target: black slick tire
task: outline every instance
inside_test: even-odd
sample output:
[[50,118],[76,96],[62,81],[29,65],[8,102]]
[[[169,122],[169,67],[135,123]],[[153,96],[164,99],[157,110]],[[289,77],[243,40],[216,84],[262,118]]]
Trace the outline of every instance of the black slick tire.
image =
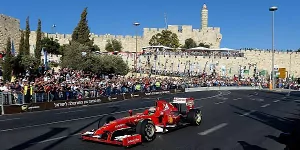
[[189,123],[194,126],[199,126],[201,124],[202,118],[202,114],[200,110],[198,109],[191,109],[188,113],[187,115],[187,119],[188,123]]
[[136,127],[136,133],[141,135],[142,139],[142,142],[149,142],[153,141],[156,137],[156,129],[154,124],[151,120],[147,119],[139,121]]

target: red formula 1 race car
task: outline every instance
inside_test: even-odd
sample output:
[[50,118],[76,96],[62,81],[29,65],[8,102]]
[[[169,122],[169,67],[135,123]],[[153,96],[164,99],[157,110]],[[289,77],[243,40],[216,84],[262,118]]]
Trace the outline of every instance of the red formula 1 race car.
[[156,137],[156,133],[159,132],[164,133],[170,130],[189,125],[193,125],[196,126],[200,125],[202,118],[202,112],[198,109],[194,109],[194,98],[174,98],[172,102],[168,102],[164,100],[157,100],[155,103],[155,107],[152,107],[146,110],[142,113],[132,114],[132,110],[129,110],[129,115],[130,116],[118,119],[112,116],[107,116],[103,118],[99,121],[98,128],[90,131],[85,132],[81,134],[82,139],[86,141],[91,141],[103,143],[113,144],[127,147],[138,144],[144,142],[148,142],[153,141]]

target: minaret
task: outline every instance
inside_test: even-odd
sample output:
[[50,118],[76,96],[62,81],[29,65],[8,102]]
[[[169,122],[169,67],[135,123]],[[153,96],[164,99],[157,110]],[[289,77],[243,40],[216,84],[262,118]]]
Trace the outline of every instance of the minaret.
[[201,28],[204,29],[202,28],[207,28],[208,24],[208,10],[206,5],[205,2],[202,8],[201,15],[202,15],[201,20]]

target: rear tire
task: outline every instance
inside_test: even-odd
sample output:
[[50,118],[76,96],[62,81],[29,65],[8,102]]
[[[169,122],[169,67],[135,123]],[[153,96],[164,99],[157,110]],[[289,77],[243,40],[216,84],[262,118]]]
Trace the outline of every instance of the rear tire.
[[200,110],[198,109],[192,109],[188,112],[187,117],[187,121],[193,125],[195,126],[199,126],[201,124],[202,118],[202,114]]
[[148,142],[153,141],[156,137],[156,129],[154,124],[151,120],[147,119],[139,121],[136,127],[136,133],[141,135],[142,139],[142,142]]
[[112,116],[106,116],[102,118],[98,123],[98,128],[99,128],[105,125],[106,124],[110,123],[112,121],[116,120],[116,118]]

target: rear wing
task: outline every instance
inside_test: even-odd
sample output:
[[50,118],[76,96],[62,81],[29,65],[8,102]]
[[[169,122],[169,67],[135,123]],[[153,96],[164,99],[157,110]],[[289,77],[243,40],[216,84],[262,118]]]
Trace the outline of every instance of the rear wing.
[[188,110],[195,108],[194,107],[194,100],[196,99],[192,98],[186,98],[174,97],[173,102],[171,103],[178,104],[185,104],[186,105]]

